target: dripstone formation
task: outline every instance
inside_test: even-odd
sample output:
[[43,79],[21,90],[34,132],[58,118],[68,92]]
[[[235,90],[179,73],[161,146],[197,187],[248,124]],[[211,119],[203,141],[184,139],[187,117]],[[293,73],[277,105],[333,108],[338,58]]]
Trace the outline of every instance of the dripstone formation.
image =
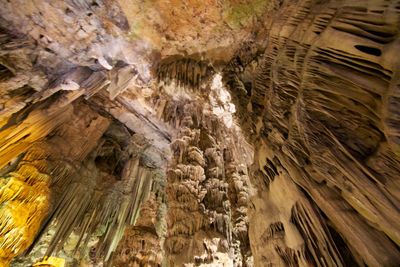
[[344,1],[290,0],[154,1],[122,0],[12,1],[0,0],[0,266],[114,266],[118,267],[157,266],[400,266],[400,36],[400,0],[357,0]]

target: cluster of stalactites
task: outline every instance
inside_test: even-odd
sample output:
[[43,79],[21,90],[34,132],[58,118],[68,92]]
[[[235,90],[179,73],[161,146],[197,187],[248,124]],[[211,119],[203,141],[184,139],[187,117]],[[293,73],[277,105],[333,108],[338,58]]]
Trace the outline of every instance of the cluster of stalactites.
[[[99,115],[85,104],[81,105],[80,96],[88,99],[101,90],[108,90],[112,99],[134,82],[143,84],[134,66],[119,61],[113,66],[108,65],[104,58],[100,58],[96,66],[79,66],[59,58],[56,53],[48,53],[36,48],[35,42],[27,37],[14,36],[4,29],[0,29],[0,117],[0,175],[3,184],[4,208],[4,221],[2,225],[4,233],[1,247],[5,262],[22,253],[32,242],[38,233],[37,242],[48,227],[57,229],[47,251],[47,255],[60,249],[71,234],[79,228],[79,241],[76,247],[76,251],[84,248],[88,239],[83,240],[83,235],[88,236],[101,226],[108,225],[116,226],[106,231],[98,252],[107,259],[121,237],[125,224],[133,224],[138,215],[140,203],[146,198],[151,187],[152,172],[148,167],[138,166],[135,173],[107,190],[99,185],[103,181],[94,159],[87,157],[99,143],[105,141],[101,137],[108,126],[109,120]],[[31,159],[35,164],[16,165],[23,157],[23,153],[29,153],[41,140],[45,140],[46,148],[43,152],[47,155],[45,163],[38,163],[41,158]],[[49,176],[46,182],[40,181],[35,182],[37,173]],[[17,223],[15,215],[20,212],[30,217],[20,216]],[[32,70],[32,57],[39,67]],[[57,73],[52,73],[54,66],[48,62],[55,62]],[[29,225],[24,230],[18,229],[25,224]],[[10,234],[15,232],[14,238],[9,238]],[[48,165],[52,170],[44,168]],[[21,211],[29,208],[29,212]],[[41,58],[45,54],[46,60]]]
[[163,258],[162,240],[164,232],[159,230],[158,224],[163,220],[159,216],[163,209],[165,209],[165,204],[161,198],[159,197],[162,191],[155,190],[150,193],[150,197],[142,205],[140,209],[140,214],[135,224],[127,227],[123,237],[119,243],[112,260],[113,266],[121,267],[130,266],[147,266],[156,267],[161,266]]
[[[170,146],[173,154],[172,164],[167,174],[168,184],[166,188],[169,206],[167,215],[168,231],[165,245],[167,254],[173,263],[182,262],[211,263],[216,262],[218,252],[226,255],[232,265],[241,266],[251,255],[248,246],[248,227],[247,212],[249,181],[246,164],[238,164],[237,148],[233,137],[237,134],[220,123],[215,115],[193,102],[189,101],[176,108],[173,104],[165,106],[165,115],[168,119],[168,113],[173,112],[178,117],[170,116],[180,127],[180,133]],[[204,251],[205,244],[213,244],[218,240],[217,244],[218,250],[207,249]],[[207,238],[203,235],[207,231]],[[191,250],[184,250],[189,246]]]
[[51,179],[48,166],[46,148],[41,146],[41,144],[37,144],[30,148],[26,154],[17,165],[14,171],[7,174],[0,178],[0,205],[0,266],[7,266],[13,257],[20,254],[29,247],[49,209],[50,203],[50,189]]
[[[157,168],[147,166],[145,159],[141,157],[140,147],[133,143],[134,137],[122,126],[117,127],[112,123],[101,139],[96,142],[97,146],[93,148],[91,154],[78,164],[78,171],[69,184],[63,188],[51,217],[47,224],[47,232],[53,231],[46,255],[50,255],[59,252],[73,235],[75,239],[74,248],[66,253],[78,259],[90,260],[95,263],[101,261],[110,263],[109,259],[123,235],[126,226],[134,225],[139,215],[141,204],[146,201],[153,187],[159,188],[154,183],[154,179],[162,175]],[[89,242],[91,251],[88,259]]]
[[[50,198],[50,186],[59,179],[49,163],[48,158],[53,151],[47,142],[39,142],[57,127],[70,117],[73,109],[69,106],[58,108],[56,103],[46,109],[40,108],[31,112],[23,121],[13,120],[4,112],[0,118],[7,122],[0,133],[0,156],[1,184],[0,203],[1,225],[0,240],[1,261],[4,266],[14,257],[20,254],[28,248],[35,237],[40,226],[47,214],[51,203]],[[50,175],[53,171],[54,175]]]
[[110,185],[108,181],[109,189],[101,188],[101,183],[107,183],[104,179],[102,182],[102,176],[95,168],[94,164],[88,163],[86,167],[82,169],[80,176],[88,178],[84,180],[79,179],[71,183],[62,196],[54,215],[56,222],[55,233],[46,254],[50,255],[54,252],[62,248],[62,245],[66,242],[73,230],[80,237],[75,247],[75,252],[79,249],[84,251],[91,237],[99,227],[107,226],[96,247],[96,259],[103,259],[107,261],[111,254],[116,248],[118,243],[122,236],[126,225],[131,225],[135,223],[139,212],[140,205],[147,197],[151,188],[151,171],[139,166],[139,159],[135,159],[127,163],[129,166],[128,174],[120,181]]
[[[159,83],[163,82],[165,86],[165,90],[172,96],[178,94],[177,90],[182,90],[188,93],[193,92],[200,93],[200,89],[202,85],[209,81],[211,77],[215,72],[214,68],[209,61],[203,60],[198,60],[190,58],[178,57],[173,57],[162,60],[159,64],[157,70],[157,77]],[[169,88],[171,84],[173,88]]]

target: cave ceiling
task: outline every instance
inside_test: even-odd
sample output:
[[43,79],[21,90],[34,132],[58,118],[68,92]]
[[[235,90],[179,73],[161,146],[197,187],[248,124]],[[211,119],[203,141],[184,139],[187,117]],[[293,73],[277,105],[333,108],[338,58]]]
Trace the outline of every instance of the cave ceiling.
[[400,266],[400,0],[186,0],[0,0],[0,267],[50,266],[55,267],[90,266],[130,267],[143,266]]

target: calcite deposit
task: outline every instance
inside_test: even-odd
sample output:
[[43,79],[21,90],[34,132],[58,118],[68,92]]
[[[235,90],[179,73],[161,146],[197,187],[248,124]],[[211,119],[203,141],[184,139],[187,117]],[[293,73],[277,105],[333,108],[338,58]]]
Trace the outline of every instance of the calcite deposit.
[[50,256],[67,266],[108,266],[125,267],[148,266],[400,266],[400,56],[400,1],[394,0],[188,0],[54,0],[0,0],[0,266],[35,266]]

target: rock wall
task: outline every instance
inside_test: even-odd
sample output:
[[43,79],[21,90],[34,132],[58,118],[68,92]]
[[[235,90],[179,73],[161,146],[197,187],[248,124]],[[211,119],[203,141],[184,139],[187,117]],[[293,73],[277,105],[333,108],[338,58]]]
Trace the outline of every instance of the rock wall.
[[0,265],[28,266],[48,255],[62,257],[68,265],[101,266],[399,266],[400,218],[399,96],[400,2],[379,0],[321,1],[313,0],[261,1],[257,0],[189,1],[105,1],[101,0],[35,1],[0,1]]
[[[225,71],[225,79],[234,97],[240,121],[257,151],[256,157],[258,184],[264,184],[257,197],[253,219],[256,223],[273,214],[280,216],[275,222],[266,223],[250,237],[255,257],[259,257],[258,264],[268,266],[269,254],[276,253],[286,262],[290,259],[290,265],[304,265],[300,261],[293,263],[293,253],[278,247],[272,248],[268,237],[274,235],[285,240],[287,247],[293,249],[290,239],[303,239],[312,263],[318,265],[335,265],[350,264],[353,259],[360,265],[377,266],[395,266],[399,264],[398,235],[399,204],[398,181],[399,160],[397,134],[397,111],[399,104],[396,93],[399,86],[399,61],[396,54],[399,48],[399,1],[287,1],[272,19],[268,34],[259,38],[267,38],[267,45],[261,50],[254,41],[240,50]],[[301,201],[282,195],[283,187],[291,197],[294,191],[300,193]],[[264,232],[266,237],[260,240],[256,234]],[[269,252],[261,251],[262,246],[270,246]],[[286,226],[290,220],[290,228],[296,228],[296,234]],[[266,259],[263,264],[256,251]]]

